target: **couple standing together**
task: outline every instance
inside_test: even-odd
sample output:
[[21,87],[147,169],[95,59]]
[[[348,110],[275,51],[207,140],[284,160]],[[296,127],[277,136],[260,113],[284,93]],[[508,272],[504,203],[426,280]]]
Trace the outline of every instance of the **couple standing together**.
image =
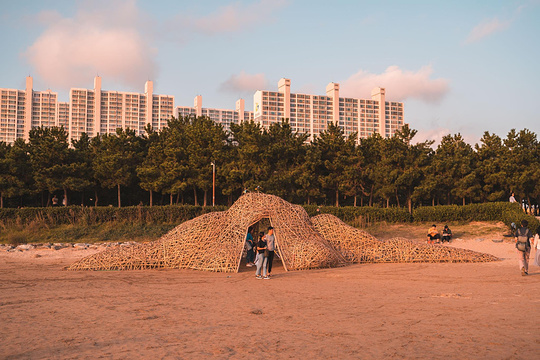
[[[275,249],[275,242],[274,229],[270,226],[266,235],[262,232],[259,233],[258,240],[254,241],[251,233],[253,230],[252,226],[248,230],[248,234],[246,239],[246,243],[248,250],[247,258],[248,263],[247,266],[251,266],[256,265],[256,279],[270,279]],[[256,256],[254,263],[252,261],[254,256]]]

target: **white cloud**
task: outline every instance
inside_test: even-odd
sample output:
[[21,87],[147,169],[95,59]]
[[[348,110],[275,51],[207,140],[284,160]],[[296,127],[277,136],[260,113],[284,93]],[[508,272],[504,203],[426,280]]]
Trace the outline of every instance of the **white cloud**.
[[237,2],[221,7],[216,11],[208,15],[199,17],[182,15],[175,23],[183,24],[183,28],[187,30],[212,35],[227,32],[233,32],[245,29],[253,26],[262,22],[268,22],[271,18],[272,13],[286,5],[287,1],[283,0],[261,0],[257,2],[246,5]]
[[219,88],[221,91],[232,92],[253,92],[257,90],[265,89],[268,85],[268,81],[263,73],[253,74],[248,74],[242,70],[239,74],[234,74],[220,85]]
[[449,80],[441,78],[435,79],[430,79],[434,69],[430,66],[425,66],[415,72],[402,70],[397,66],[389,66],[382,74],[375,74],[362,70],[353,75],[341,83],[341,93],[345,96],[364,98],[368,98],[371,94],[371,90],[376,87],[382,87],[387,89],[386,95],[388,99],[393,100],[402,101],[406,99],[413,98],[428,102],[438,102],[445,96],[449,89]]
[[[458,132],[453,132],[449,129],[440,127],[426,130],[419,130],[413,140],[416,143],[420,143],[426,141],[435,141],[431,147],[435,150],[441,142],[443,137],[449,135],[454,135]],[[472,146],[478,143],[480,138],[476,135],[468,133],[460,133],[466,143]]]
[[468,44],[480,41],[482,39],[494,33],[502,31],[506,29],[511,25],[511,21],[502,21],[497,18],[492,19],[481,23],[472,29],[465,41]]
[[505,20],[500,20],[497,16],[489,20],[484,20],[474,27],[468,35],[465,40],[465,44],[469,44],[477,42],[495,33],[504,31],[510,27],[512,23],[516,20],[521,11],[527,6],[525,5],[520,5],[514,12],[513,16],[509,19]]
[[91,82],[92,77],[98,74],[135,88],[140,88],[146,79],[156,77],[156,65],[153,59],[155,51],[150,46],[149,41],[140,30],[141,17],[134,1],[103,2],[98,7],[92,2],[83,3],[74,17],[62,17],[58,13],[47,11],[38,14],[37,18],[46,28],[32,45],[27,48],[23,55],[48,85],[66,89],[78,84],[85,84]]

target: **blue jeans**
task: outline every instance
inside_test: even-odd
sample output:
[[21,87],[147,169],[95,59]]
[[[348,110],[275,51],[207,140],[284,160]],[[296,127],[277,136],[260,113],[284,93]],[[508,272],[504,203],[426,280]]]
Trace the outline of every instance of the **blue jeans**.
[[266,277],[267,275],[267,259],[268,258],[264,257],[264,253],[257,253],[257,262],[256,267],[257,265],[256,276],[261,275],[261,267],[263,270],[263,276]]

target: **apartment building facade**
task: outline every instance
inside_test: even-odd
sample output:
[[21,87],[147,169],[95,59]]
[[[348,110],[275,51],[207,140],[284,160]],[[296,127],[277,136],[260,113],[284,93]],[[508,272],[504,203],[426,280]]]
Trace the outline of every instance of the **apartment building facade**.
[[25,90],[10,89],[4,88],[0,88],[0,141],[12,143],[18,138],[27,139],[31,128],[43,126],[47,127],[58,126],[63,126],[67,129],[68,121],[69,103],[58,101],[58,94],[50,90],[44,91],[33,91],[33,79],[27,76]]
[[339,96],[339,83],[330,83],[326,88],[326,95],[297,94],[290,91],[290,79],[282,78],[278,84],[278,91],[259,90],[254,95],[254,120],[267,129],[272,123],[279,122],[283,118],[288,119],[294,131],[310,134],[310,141],[314,139],[317,135],[326,130],[329,121],[339,125],[347,136],[357,132],[357,140],[368,137],[374,133],[378,133],[384,137],[390,137],[404,125],[403,110],[403,103],[386,101],[384,88],[374,88],[370,99],[344,98]]
[[215,122],[222,125],[225,131],[229,132],[231,124],[238,124],[244,121],[250,121],[254,120],[253,116],[253,112],[245,110],[245,99],[238,99],[235,106],[235,110],[208,108],[202,108],[202,95],[197,95],[194,99],[194,107],[188,107],[176,106],[174,116],[176,117],[180,116],[184,117],[195,116],[195,117],[202,116],[208,117]]
[[325,95],[318,95],[294,93],[290,92],[291,80],[283,78],[279,82],[277,91],[260,90],[254,93],[254,111],[246,111],[244,99],[238,99],[234,110],[202,107],[202,95],[195,96],[193,107],[174,106],[174,96],[153,94],[153,81],[146,81],[144,93],[111,91],[101,90],[101,77],[95,76],[93,89],[71,88],[69,102],[59,102],[57,93],[50,91],[33,91],[33,78],[27,77],[25,90],[9,89],[0,89],[0,140],[11,144],[18,138],[28,139],[28,135],[32,127],[64,126],[71,139],[79,139],[82,133],[86,133],[91,137],[101,134],[114,133],[117,128],[131,128],[139,135],[145,134],[145,128],[149,123],[156,130],[161,130],[172,116],[206,116],[223,126],[224,130],[229,131],[231,124],[238,124],[244,121],[254,120],[266,128],[284,118],[288,119],[294,131],[309,134],[310,141],[326,129],[329,121],[339,125],[347,136],[356,133],[358,140],[377,133],[384,137],[390,137],[404,125],[403,103],[386,101],[385,88],[374,88],[371,94],[371,99],[348,98],[340,97],[339,84],[333,83],[328,84]]
[[86,133],[91,137],[101,134],[115,133],[117,128],[129,128],[135,131],[138,136],[145,133],[145,128],[149,123],[156,130],[162,129],[173,116],[174,106],[174,96],[153,94],[153,81],[147,81],[145,85],[145,93],[106,91],[101,89],[101,79],[98,75],[94,80],[94,89],[71,89],[70,94],[69,131],[70,138],[79,139],[82,132]]
[[79,139],[82,133],[86,133],[91,137],[101,134],[115,133],[117,128],[129,128],[135,130],[137,135],[142,135],[147,124],[151,124],[153,128],[160,129],[167,125],[167,121],[173,116],[174,108],[174,96],[153,94],[153,81],[147,81],[145,85],[145,93],[109,91],[101,90],[101,77],[97,76],[94,80],[94,89],[71,88],[69,102],[59,102],[57,93],[50,91],[33,91],[33,77],[26,77],[26,90],[6,89],[0,89],[0,141],[12,143],[18,138],[27,139],[31,128],[42,126],[46,127],[63,126],[68,133],[70,139]]

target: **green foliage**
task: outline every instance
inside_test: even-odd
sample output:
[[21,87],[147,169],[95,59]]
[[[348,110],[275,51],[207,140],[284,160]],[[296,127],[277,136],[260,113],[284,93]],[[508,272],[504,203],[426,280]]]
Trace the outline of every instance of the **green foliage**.
[[33,128],[28,143],[19,138],[13,145],[0,144],[0,206],[50,205],[52,195],[81,199],[81,205],[88,199],[121,205],[123,197],[127,204],[164,202],[164,197],[168,195],[169,204],[189,202],[198,205],[204,193],[203,205],[207,204],[208,193],[213,187],[211,162],[216,165],[216,203],[230,204],[246,190],[274,194],[294,203],[406,207],[412,215],[413,209],[430,204],[466,204],[507,200],[513,190],[518,201],[536,205],[540,203],[540,144],[535,133],[528,130],[511,130],[504,139],[486,132],[474,147],[466,143],[460,134],[445,136],[434,151],[432,142],[414,143],[415,130],[403,125],[392,137],[384,138],[376,133],[357,142],[357,133],[346,137],[342,127],[329,121],[325,130],[312,140],[305,134],[295,133],[288,119],[266,126],[250,121],[232,124],[230,134],[206,117],[189,116],[177,119],[171,118],[166,128],[155,130],[148,125],[143,136],[135,136],[135,131],[118,129],[116,133],[101,135],[91,139],[85,133],[69,147],[64,128]]

